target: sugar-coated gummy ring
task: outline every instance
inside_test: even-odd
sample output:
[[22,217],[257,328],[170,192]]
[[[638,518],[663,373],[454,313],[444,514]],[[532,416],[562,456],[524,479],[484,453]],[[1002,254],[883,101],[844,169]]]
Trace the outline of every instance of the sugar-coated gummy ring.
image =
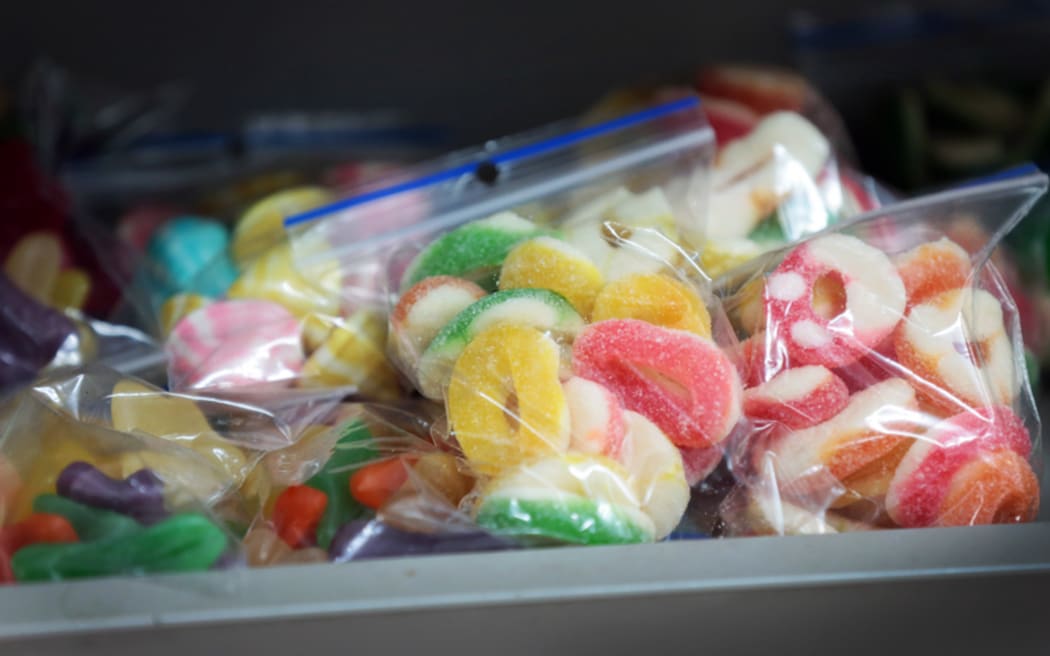
[[564,296],[583,317],[589,316],[596,297],[601,289],[604,281],[603,275],[587,255],[565,242],[549,236],[542,236],[519,243],[506,257],[500,273],[499,286],[501,290],[520,288],[539,288],[552,290]]
[[742,395],[739,377],[732,363],[713,342],[692,333],[664,328],[641,321],[628,319],[602,321],[589,326],[580,333],[573,347],[573,366],[577,375],[599,382],[615,392],[627,409],[640,413],[656,424],[676,445],[684,447],[702,447],[716,444],[726,437],[740,417]]
[[581,453],[598,454],[614,459],[620,456],[626,431],[623,406],[613,392],[600,384],[580,377],[573,377],[562,384],[569,410],[571,426],[570,433],[570,448]]
[[946,291],[963,288],[966,284],[972,270],[969,254],[960,246],[946,237],[937,241],[925,243],[895,257],[894,262],[905,287],[908,307],[925,301]]
[[743,404],[744,414],[753,420],[763,423],[777,423],[791,429],[802,429],[822,423],[840,412],[848,404],[849,392],[845,383],[827,368],[817,365],[811,365],[782,371],[765,383],[745,391]]
[[498,324],[482,332],[463,350],[454,367],[447,400],[450,423],[461,448],[473,467],[482,474],[491,474],[537,457],[564,452],[569,443],[570,423],[565,397],[559,378],[560,362],[559,347],[551,338],[532,328],[508,324]]
[[512,248],[523,240],[542,234],[541,230],[533,223],[511,212],[502,212],[489,218],[464,225],[436,239],[414,258],[405,273],[402,285],[403,290],[428,277],[447,275],[471,279],[489,291],[494,290],[496,285],[495,274]]
[[1010,404],[1018,392],[1019,384],[1010,338],[1006,332],[1001,303],[987,291],[976,289],[959,289],[942,293],[912,308],[898,330],[894,344],[900,364],[913,374],[913,382],[921,398],[934,407],[950,413],[969,407]]
[[855,238],[843,235],[830,235],[812,240],[795,248],[766,280],[764,301],[767,318],[767,332],[773,332],[788,354],[791,366],[817,364],[832,368],[845,365],[857,359],[888,336],[900,321],[906,300],[904,286],[896,269],[885,254]]
[[769,456],[773,457],[782,491],[819,498],[829,493],[836,481],[847,489],[847,494],[837,501],[847,503],[884,494],[894,470],[919,429],[916,425],[918,406],[914,391],[904,380],[896,378],[881,382],[853,395],[844,409],[823,423],[801,430],[778,432],[752,456],[758,462]]
[[486,292],[473,282],[450,276],[435,276],[420,281],[403,294],[390,316],[390,348],[401,365],[414,370],[421,355],[441,329],[463,310],[484,296]]
[[479,526],[498,534],[549,541],[591,545],[635,543],[653,541],[654,529],[651,519],[639,508],[640,503],[623,467],[603,456],[569,453],[544,458],[519,466],[492,480],[485,490],[475,518]]
[[1039,508],[1039,483],[1027,460],[1031,453],[1031,438],[1021,419],[1007,406],[994,406],[964,412],[938,423],[916,441],[900,464],[890,484],[886,499],[887,512],[900,526],[911,527],[1021,522],[1034,520]]
[[638,413],[628,411],[623,415],[628,429],[621,459],[638,496],[642,511],[652,520],[655,532],[653,537],[658,540],[667,536],[680,522],[688,504],[691,491],[686,480],[682,457],[678,449],[656,425]]
[[420,391],[430,399],[441,399],[448,382],[452,367],[459,355],[475,336],[489,327],[503,323],[531,327],[560,334],[572,338],[584,325],[583,319],[566,299],[553,291],[542,289],[512,289],[491,294],[480,299],[463,310],[444,326],[432,340],[420,359],[417,377]]
[[637,319],[665,327],[692,332],[704,337],[711,337],[711,321],[709,313],[698,295],[686,285],[664,274],[650,273],[646,274],[634,274],[605,285],[594,302],[592,320],[596,322],[608,319]]

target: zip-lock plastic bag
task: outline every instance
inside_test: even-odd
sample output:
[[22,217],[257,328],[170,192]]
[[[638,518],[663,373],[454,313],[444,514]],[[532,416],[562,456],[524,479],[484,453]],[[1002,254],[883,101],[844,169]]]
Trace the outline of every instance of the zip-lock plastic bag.
[[[745,384],[743,411],[751,427],[730,445],[730,464],[739,485],[722,507],[730,532],[823,532],[894,526],[911,527],[1029,521],[1037,515],[1039,499],[1039,422],[1026,373],[1016,306],[989,255],[1047,189],[1046,175],[1030,172],[1011,179],[974,185],[900,203],[841,225],[733,271],[715,282],[741,340],[738,361]],[[989,238],[974,254],[944,236],[962,219],[983,225]]]

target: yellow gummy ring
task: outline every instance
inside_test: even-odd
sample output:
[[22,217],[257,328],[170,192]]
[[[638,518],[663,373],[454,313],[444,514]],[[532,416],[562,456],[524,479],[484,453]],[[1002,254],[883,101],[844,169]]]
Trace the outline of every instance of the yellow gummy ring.
[[601,272],[587,256],[570,245],[552,237],[539,237],[522,243],[513,249],[506,258],[501,269],[499,284],[500,290],[523,288],[548,289],[564,296],[583,317],[589,316],[595,299],[604,282]]
[[592,316],[594,322],[610,319],[637,319],[659,326],[692,332],[707,338],[711,338],[711,318],[700,297],[684,284],[664,274],[635,274],[606,285],[595,300]]
[[501,323],[483,331],[471,341],[456,361],[448,394],[448,414],[455,435],[466,457],[478,472],[489,475],[536,458],[564,452],[569,444],[569,418],[566,400],[559,379],[560,358],[558,344],[536,329]]

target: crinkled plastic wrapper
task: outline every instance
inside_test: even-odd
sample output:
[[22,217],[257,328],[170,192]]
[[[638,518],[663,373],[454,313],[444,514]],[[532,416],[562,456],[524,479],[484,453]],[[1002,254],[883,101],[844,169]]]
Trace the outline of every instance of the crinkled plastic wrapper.
[[[744,384],[743,413],[749,425],[729,447],[728,461],[738,484],[722,506],[729,534],[833,532],[888,527],[946,526],[1032,521],[1039,505],[1039,423],[1025,367],[1017,307],[989,255],[1046,189],[1046,176],[1030,173],[1012,179],[971,186],[901,203],[817,235],[726,275],[715,283],[741,341],[736,359]],[[988,239],[970,251],[948,237],[961,220],[982,226]]]

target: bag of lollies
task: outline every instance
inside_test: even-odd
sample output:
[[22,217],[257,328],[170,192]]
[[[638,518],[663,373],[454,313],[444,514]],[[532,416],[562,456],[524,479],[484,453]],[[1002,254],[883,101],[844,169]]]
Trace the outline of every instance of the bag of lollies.
[[[166,392],[97,366],[73,373],[55,372],[8,401],[3,408],[3,430],[0,434],[0,582],[28,582],[114,575],[200,571],[243,563],[239,541],[261,501],[266,483],[252,470],[266,449],[283,444],[281,424],[272,417],[251,417],[254,411],[243,406]],[[255,424],[254,441],[249,444],[226,426]]]
[[[714,282],[740,343],[735,359],[744,385],[742,409],[748,429],[735,434],[726,456],[738,485],[723,502],[722,513],[729,534],[836,532],[891,527],[947,526],[1032,521],[1039,511],[1039,422],[1026,371],[1017,307],[990,254],[1046,190],[1048,178],[1038,171],[1021,170],[1013,177],[970,185],[896,204],[833,227],[728,273]],[[979,225],[986,240],[964,246],[951,238],[962,221]]]

